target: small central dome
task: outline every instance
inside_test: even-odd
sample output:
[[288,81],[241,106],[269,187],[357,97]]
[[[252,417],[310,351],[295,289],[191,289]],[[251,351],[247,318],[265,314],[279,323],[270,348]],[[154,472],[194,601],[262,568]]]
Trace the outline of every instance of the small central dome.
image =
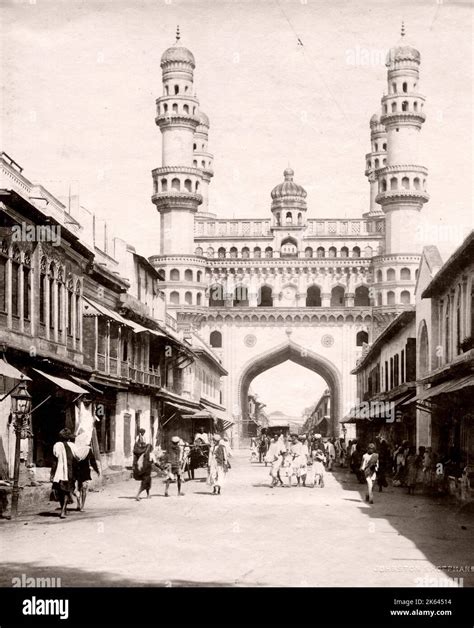
[[293,181],[294,171],[290,168],[286,168],[283,174],[284,176],[284,182],[279,184],[273,188],[271,195],[272,199],[278,199],[286,197],[295,197],[306,198],[307,194],[303,187]]
[[176,62],[182,62],[187,63],[192,66],[193,70],[195,67],[195,60],[194,56],[190,50],[185,47],[176,45],[176,44],[165,50],[161,58],[161,68],[166,64]]

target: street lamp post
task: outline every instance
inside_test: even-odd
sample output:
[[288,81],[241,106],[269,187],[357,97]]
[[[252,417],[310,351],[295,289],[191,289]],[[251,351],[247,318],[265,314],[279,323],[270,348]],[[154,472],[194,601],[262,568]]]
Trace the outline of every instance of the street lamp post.
[[11,510],[11,516],[16,518],[18,510],[18,505],[20,488],[19,484],[20,468],[21,439],[31,436],[30,425],[31,396],[28,392],[25,382],[21,382],[15,391],[11,393],[12,403],[12,413],[15,436],[15,448],[14,471]]

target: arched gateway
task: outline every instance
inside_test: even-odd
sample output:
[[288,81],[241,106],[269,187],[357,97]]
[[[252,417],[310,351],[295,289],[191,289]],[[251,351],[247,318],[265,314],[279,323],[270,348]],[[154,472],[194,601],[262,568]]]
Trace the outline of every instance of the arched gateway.
[[330,429],[332,434],[338,434],[338,419],[341,415],[342,409],[342,400],[341,377],[336,367],[327,359],[293,342],[289,339],[286,343],[257,355],[245,365],[239,379],[238,388],[238,397],[240,401],[241,421],[245,422],[248,418],[247,411],[247,402],[249,387],[253,379],[262,373],[286,361],[291,361],[313,371],[325,379],[331,394],[331,414]]

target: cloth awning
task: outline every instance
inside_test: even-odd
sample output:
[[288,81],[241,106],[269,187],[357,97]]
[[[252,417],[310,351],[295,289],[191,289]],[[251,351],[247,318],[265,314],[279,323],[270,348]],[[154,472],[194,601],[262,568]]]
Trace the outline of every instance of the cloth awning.
[[182,418],[194,418],[193,415],[195,411],[193,408],[190,408],[184,405],[174,401],[165,400],[165,404],[179,411],[180,413],[190,415]]
[[123,317],[119,314],[99,303],[88,298],[84,297],[84,316],[93,316],[102,315],[115,321],[123,325],[127,325],[131,327],[130,322]]
[[18,380],[31,381],[31,379],[16,368],[8,363],[4,359],[0,359],[0,375],[9,378]]
[[453,392],[460,390],[466,387],[474,386],[474,374],[469,374],[471,375],[449,380],[425,390],[419,393],[413,401],[422,402],[436,396]]
[[103,391],[102,391],[94,386],[89,382],[88,381],[81,378],[75,376],[71,376],[71,380],[72,379],[85,388],[86,388],[92,392],[99,394],[103,394]]
[[147,332],[158,337],[167,337],[167,335],[160,331],[154,330],[147,328],[136,322],[126,318],[124,318],[125,322],[132,328],[133,332],[137,334],[139,333],[143,333]]
[[78,394],[88,394],[88,390],[66,379],[51,375],[44,372],[38,369],[34,368],[33,370],[51,381],[59,387],[65,390]]
[[199,410],[191,416],[186,418],[201,419],[212,419],[215,421],[220,421],[222,425],[222,431],[226,430],[234,424],[234,422],[230,420],[224,412],[217,409],[213,408],[211,409],[207,409]]

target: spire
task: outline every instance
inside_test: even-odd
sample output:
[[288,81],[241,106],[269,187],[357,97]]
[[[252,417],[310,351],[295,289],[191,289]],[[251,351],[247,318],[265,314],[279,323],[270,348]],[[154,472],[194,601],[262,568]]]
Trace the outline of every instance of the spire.
[[405,27],[404,21],[402,21],[401,26],[401,36],[402,38],[405,37],[406,32]]
[[176,42],[174,43],[178,44],[180,40],[180,30],[179,25],[177,25],[176,34]]

